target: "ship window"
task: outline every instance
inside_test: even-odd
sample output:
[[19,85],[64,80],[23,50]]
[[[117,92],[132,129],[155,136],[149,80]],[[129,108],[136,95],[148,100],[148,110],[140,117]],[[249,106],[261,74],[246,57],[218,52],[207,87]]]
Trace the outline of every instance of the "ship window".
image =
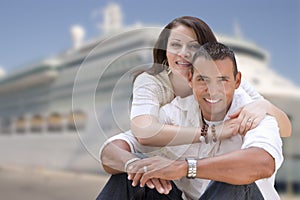
[[43,119],[40,115],[36,115],[32,117],[31,120],[31,131],[36,133],[41,132],[42,132],[43,128]]
[[0,131],[2,134],[10,134],[11,132],[11,119],[9,118],[5,118],[1,120]]
[[63,121],[61,115],[57,113],[54,113],[50,115],[47,120],[48,130],[51,132],[57,132],[62,131],[62,123]]
[[16,121],[15,124],[16,132],[19,133],[25,133],[26,129],[26,121],[25,117],[21,116],[23,117],[19,117]]
[[85,128],[86,122],[86,120],[87,118],[85,113],[81,111],[73,111],[75,112],[71,112],[68,117],[68,129],[73,131],[77,130],[81,130]]

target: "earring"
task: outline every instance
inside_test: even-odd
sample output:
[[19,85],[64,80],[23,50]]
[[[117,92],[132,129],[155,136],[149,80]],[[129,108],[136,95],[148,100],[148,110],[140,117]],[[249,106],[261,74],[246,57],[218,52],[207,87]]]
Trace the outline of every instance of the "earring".
[[165,60],[163,60],[162,64],[163,68],[167,67],[167,69],[166,70],[168,75],[172,72],[169,66],[168,67],[168,62],[166,58]]

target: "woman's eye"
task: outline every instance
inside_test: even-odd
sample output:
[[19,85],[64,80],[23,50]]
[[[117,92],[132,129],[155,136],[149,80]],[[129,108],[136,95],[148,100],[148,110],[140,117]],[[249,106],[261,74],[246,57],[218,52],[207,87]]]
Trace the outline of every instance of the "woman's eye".
[[171,47],[180,47],[182,46],[178,43],[171,43]]
[[189,49],[194,50],[198,50],[200,47],[201,46],[197,43],[195,44],[191,44],[189,45]]

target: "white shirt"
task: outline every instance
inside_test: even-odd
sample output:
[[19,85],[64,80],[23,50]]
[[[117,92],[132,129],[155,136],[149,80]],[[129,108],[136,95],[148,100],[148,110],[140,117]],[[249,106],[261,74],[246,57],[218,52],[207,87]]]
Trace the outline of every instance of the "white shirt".
[[[259,125],[258,127],[247,132],[246,136],[242,139],[239,135],[215,144],[210,144],[208,145],[200,143],[197,148],[194,143],[190,148],[194,147],[194,151],[199,152],[199,146],[203,149],[204,145],[204,151],[201,150],[198,154],[198,158],[207,157],[223,154],[240,148],[244,149],[252,147],[258,147],[262,148],[270,154],[275,160],[276,166],[276,170],[272,177],[255,181],[266,200],[273,200],[280,199],[274,188],[274,183],[276,171],[277,171],[283,162],[282,149],[282,142],[279,133],[277,122],[272,116],[266,116]],[[186,98],[176,97],[171,103],[162,107],[159,114],[161,123],[171,124],[181,126],[194,126],[198,127],[201,120],[199,117],[199,108],[194,96],[190,96]],[[183,199],[198,199],[204,191],[208,183],[208,180],[198,179],[191,180],[184,178],[175,182],[175,183],[179,189],[183,191]],[[250,102],[251,98],[241,89],[236,89],[231,106],[225,118],[228,119],[228,114],[232,113],[239,108]],[[184,153],[182,156],[186,156]],[[197,159],[197,156],[193,157]]]
[[[173,110],[172,106],[181,105],[175,109],[178,113],[182,113],[180,118],[174,117],[167,118],[168,114],[168,106],[164,108],[160,112],[160,107],[171,102],[174,98],[174,94],[172,89],[172,85],[166,72],[164,71],[154,76],[144,73],[143,73],[136,78],[133,90],[133,99],[131,113],[131,119],[137,116],[148,114],[156,116],[164,123],[185,126],[192,126],[196,127],[199,126],[199,116],[196,120],[194,113],[198,113],[198,107],[196,102],[191,103],[196,107],[187,112],[187,106],[185,110],[180,108],[186,104],[190,105],[191,99],[195,101],[192,96],[188,97],[184,100],[179,97],[174,100],[170,105],[170,110]],[[232,141],[228,141],[228,148],[217,148],[219,144],[202,146],[198,144],[188,145],[182,145],[175,147],[163,147],[165,148],[144,146],[140,145],[129,129],[127,132],[118,134],[108,139],[102,146],[100,150],[100,156],[103,149],[109,142],[120,139],[126,141],[129,145],[132,152],[141,152],[147,154],[148,156],[159,155],[173,159],[189,157],[196,157],[200,158],[224,153],[234,149],[238,149],[242,146],[241,139],[235,138],[234,140],[240,141],[233,144],[232,146]],[[183,178],[181,183],[192,190],[193,186],[196,191],[200,191],[200,195],[204,190],[208,182],[207,180],[202,180],[201,187],[198,187],[188,180],[184,183],[185,178]],[[246,81],[242,81],[241,87],[254,99],[262,98]],[[226,146],[226,142],[222,142],[221,146]],[[192,197],[199,194],[191,194]],[[184,116],[185,112],[188,116]],[[173,117],[173,114],[169,115]],[[159,115],[163,115],[160,118]]]

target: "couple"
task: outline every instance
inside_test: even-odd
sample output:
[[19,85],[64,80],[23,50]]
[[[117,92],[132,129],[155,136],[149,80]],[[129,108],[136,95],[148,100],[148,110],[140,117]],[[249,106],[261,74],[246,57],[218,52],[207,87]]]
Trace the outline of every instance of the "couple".
[[[290,124],[284,113],[265,100],[244,81],[236,92],[241,80],[240,74],[236,68],[235,62],[226,46],[218,44],[212,32],[204,22],[196,18],[190,17],[182,17],[172,21],[161,33],[154,49],[154,64],[149,72],[139,75],[135,81],[134,88],[134,95],[131,114],[133,135],[129,132],[117,135],[109,140],[104,146],[101,152],[101,157],[104,168],[108,173],[117,174],[112,177],[98,198],[105,199],[109,197],[115,199],[183,199],[209,199],[209,195],[224,194],[235,195],[234,191],[239,191],[238,196],[245,195],[258,195],[257,200],[263,195],[265,199],[279,198],[273,187],[275,173],[282,161],[281,144],[276,121],[268,115],[276,116],[282,136],[288,136],[290,132]],[[213,55],[217,53],[224,54],[211,60],[208,55],[197,52],[194,62],[194,68],[191,68],[191,59],[200,46],[207,42],[212,42],[201,48]],[[140,160],[134,152],[138,152],[148,156],[160,155],[155,157]],[[132,184],[137,185],[139,181],[143,187],[131,187],[131,182],[127,180],[127,174],[119,174],[124,171],[129,173],[129,178],[133,180]],[[170,102],[175,96],[188,97],[184,98],[177,97],[172,103],[160,109],[159,107]],[[203,179],[216,180],[211,182],[204,193],[208,181]],[[209,65],[213,69],[214,63],[218,70],[209,70]],[[250,100],[249,94],[255,101],[246,105]],[[244,137],[235,134],[248,132]],[[192,92],[189,85],[193,88],[194,96],[189,96]],[[259,112],[251,112],[254,108],[258,108]],[[232,119],[223,122],[224,117]],[[252,182],[267,177],[260,182]],[[178,180],[170,183],[166,180]],[[194,99],[198,100],[201,112],[197,103]],[[219,192],[223,190],[231,193]],[[212,199],[218,199],[215,195]],[[205,70],[200,68],[205,66]],[[182,178],[186,176],[190,179]],[[161,65],[156,63],[165,63]]]

